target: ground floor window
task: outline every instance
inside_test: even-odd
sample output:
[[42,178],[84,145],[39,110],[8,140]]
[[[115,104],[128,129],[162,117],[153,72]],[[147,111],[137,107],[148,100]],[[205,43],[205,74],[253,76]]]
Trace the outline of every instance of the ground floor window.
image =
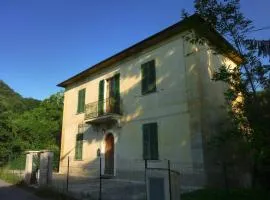
[[75,159],[78,160],[82,160],[82,156],[83,144],[83,134],[81,133],[79,134],[77,134],[76,137],[75,153]]
[[150,123],[146,124],[143,124],[143,128],[142,126],[143,132],[143,159],[152,160],[158,160],[159,155],[158,154],[158,130],[157,123]]

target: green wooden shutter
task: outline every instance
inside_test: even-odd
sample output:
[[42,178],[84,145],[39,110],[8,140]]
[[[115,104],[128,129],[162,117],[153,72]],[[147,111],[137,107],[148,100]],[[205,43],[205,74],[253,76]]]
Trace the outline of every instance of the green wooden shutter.
[[115,94],[116,97],[120,96],[120,74],[116,74],[114,77],[115,81],[114,87],[116,88],[114,88]]
[[82,159],[83,145],[83,134],[78,134],[76,135],[76,139],[75,154],[75,158],[76,160],[80,160]]
[[81,107],[83,113],[85,110],[85,91],[87,90],[83,89],[81,93]]
[[149,131],[149,127],[148,124],[144,124],[142,128],[143,130],[143,158],[144,160],[148,160],[150,159],[149,152],[150,154],[149,149],[150,142],[149,138],[150,140],[149,133],[150,135]]
[[81,111],[80,112],[81,108],[81,102],[80,104],[81,100],[81,91],[79,91],[78,94],[78,100],[77,109],[77,113],[80,113]]
[[115,84],[114,85],[114,90],[115,94],[113,95],[115,95],[114,110],[116,113],[120,113],[120,74],[116,74],[114,77]]
[[99,83],[99,89],[98,104],[98,115],[102,115],[104,112],[104,80],[101,80]]
[[82,160],[80,159],[82,159],[83,145],[83,134],[79,134],[78,145],[78,159]]
[[155,64],[155,60],[152,60],[146,63],[142,64],[141,68],[142,78],[142,94],[146,94],[148,93],[155,92],[156,90],[156,75]]
[[151,129],[150,133],[151,131],[150,137],[151,145],[150,143],[151,159],[154,160],[158,160],[159,155],[158,154],[158,136],[157,123],[151,123]]
[[158,136],[157,123],[151,123],[147,124],[144,124],[143,127],[143,159],[154,160],[158,160],[159,156],[158,149]]
[[147,92],[147,64],[143,64],[141,67],[141,74],[142,78],[141,83],[141,92],[142,94],[146,94]]
[[77,113],[79,113],[84,112],[85,106],[85,89],[81,89],[83,90],[79,90],[78,95],[78,100]]
[[148,71],[149,75],[148,79],[149,77],[148,82],[148,92],[155,92],[156,90],[156,77],[155,62],[154,60],[153,60],[149,62],[148,65],[149,70]]

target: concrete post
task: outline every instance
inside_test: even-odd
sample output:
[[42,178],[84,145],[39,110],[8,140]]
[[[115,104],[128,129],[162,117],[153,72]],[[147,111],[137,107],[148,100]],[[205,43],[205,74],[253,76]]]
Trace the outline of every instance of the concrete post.
[[26,184],[32,184],[31,182],[33,174],[33,160],[34,156],[37,156],[39,152],[40,151],[29,151],[25,152],[26,154],[26,160],[25,167],[24,180]]
[[26,156],[25,171],[25,173],[24,180],[26,184],[30,184],[31,177],[32,171],[32,162],[33,154],[29,153],[27,153]]
[[47,151],[45,150],[40,152],[40,170],[39,181],[39,185],[42,186],[51,184],[52,180],[53,162],[53,152]]

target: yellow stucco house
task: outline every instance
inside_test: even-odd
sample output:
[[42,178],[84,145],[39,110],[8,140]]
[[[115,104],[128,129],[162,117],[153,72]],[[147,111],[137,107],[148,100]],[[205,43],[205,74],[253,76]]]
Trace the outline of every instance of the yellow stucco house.
[[[210,172],[213,167],[211,157],[212,153],[207,150],[207,143],[211,135],[218,133],[220,122],[225,116],[224,105],[224,93],[226,86],[222,83],[211,81],[214,72],[222,63],[233,67],[242,62],[241,56],[236,52],[226,40],[213,29],[199,15],[194,15],[165,29],[70,78],[57,85],[65,88],[60,163],[60,172],[65,172],[67,164],[67,158],[70,158],[71,173],[81,175],[93,176],[97,175],[99,168],[99,158],[96,151],[100,151],[102,166],[102,174],[117,178],[139,179],[143,177],[139,174],[144,170],[143,164],[145,159],[161,161],[170,160],[173,169],[184,174],[193,174],[192,180],[196,180],[197,184],[202,186],[207,184],[211,178]],[[184,38],[191,30],[207,40],[207,44],[191,44]],[[220,54],[215,54],[209,46],[212,46],[220,50]],[[194,175],[196,171],[200,171],[199,176]]]

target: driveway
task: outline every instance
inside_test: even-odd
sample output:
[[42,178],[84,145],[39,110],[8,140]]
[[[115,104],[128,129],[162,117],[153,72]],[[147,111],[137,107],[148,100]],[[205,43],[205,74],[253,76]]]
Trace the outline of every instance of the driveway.
[[7,183],[1,180],[0,181],[0,199],[3,200],[42,200],[41,198],[37,197],[34,195],[17,187]]

